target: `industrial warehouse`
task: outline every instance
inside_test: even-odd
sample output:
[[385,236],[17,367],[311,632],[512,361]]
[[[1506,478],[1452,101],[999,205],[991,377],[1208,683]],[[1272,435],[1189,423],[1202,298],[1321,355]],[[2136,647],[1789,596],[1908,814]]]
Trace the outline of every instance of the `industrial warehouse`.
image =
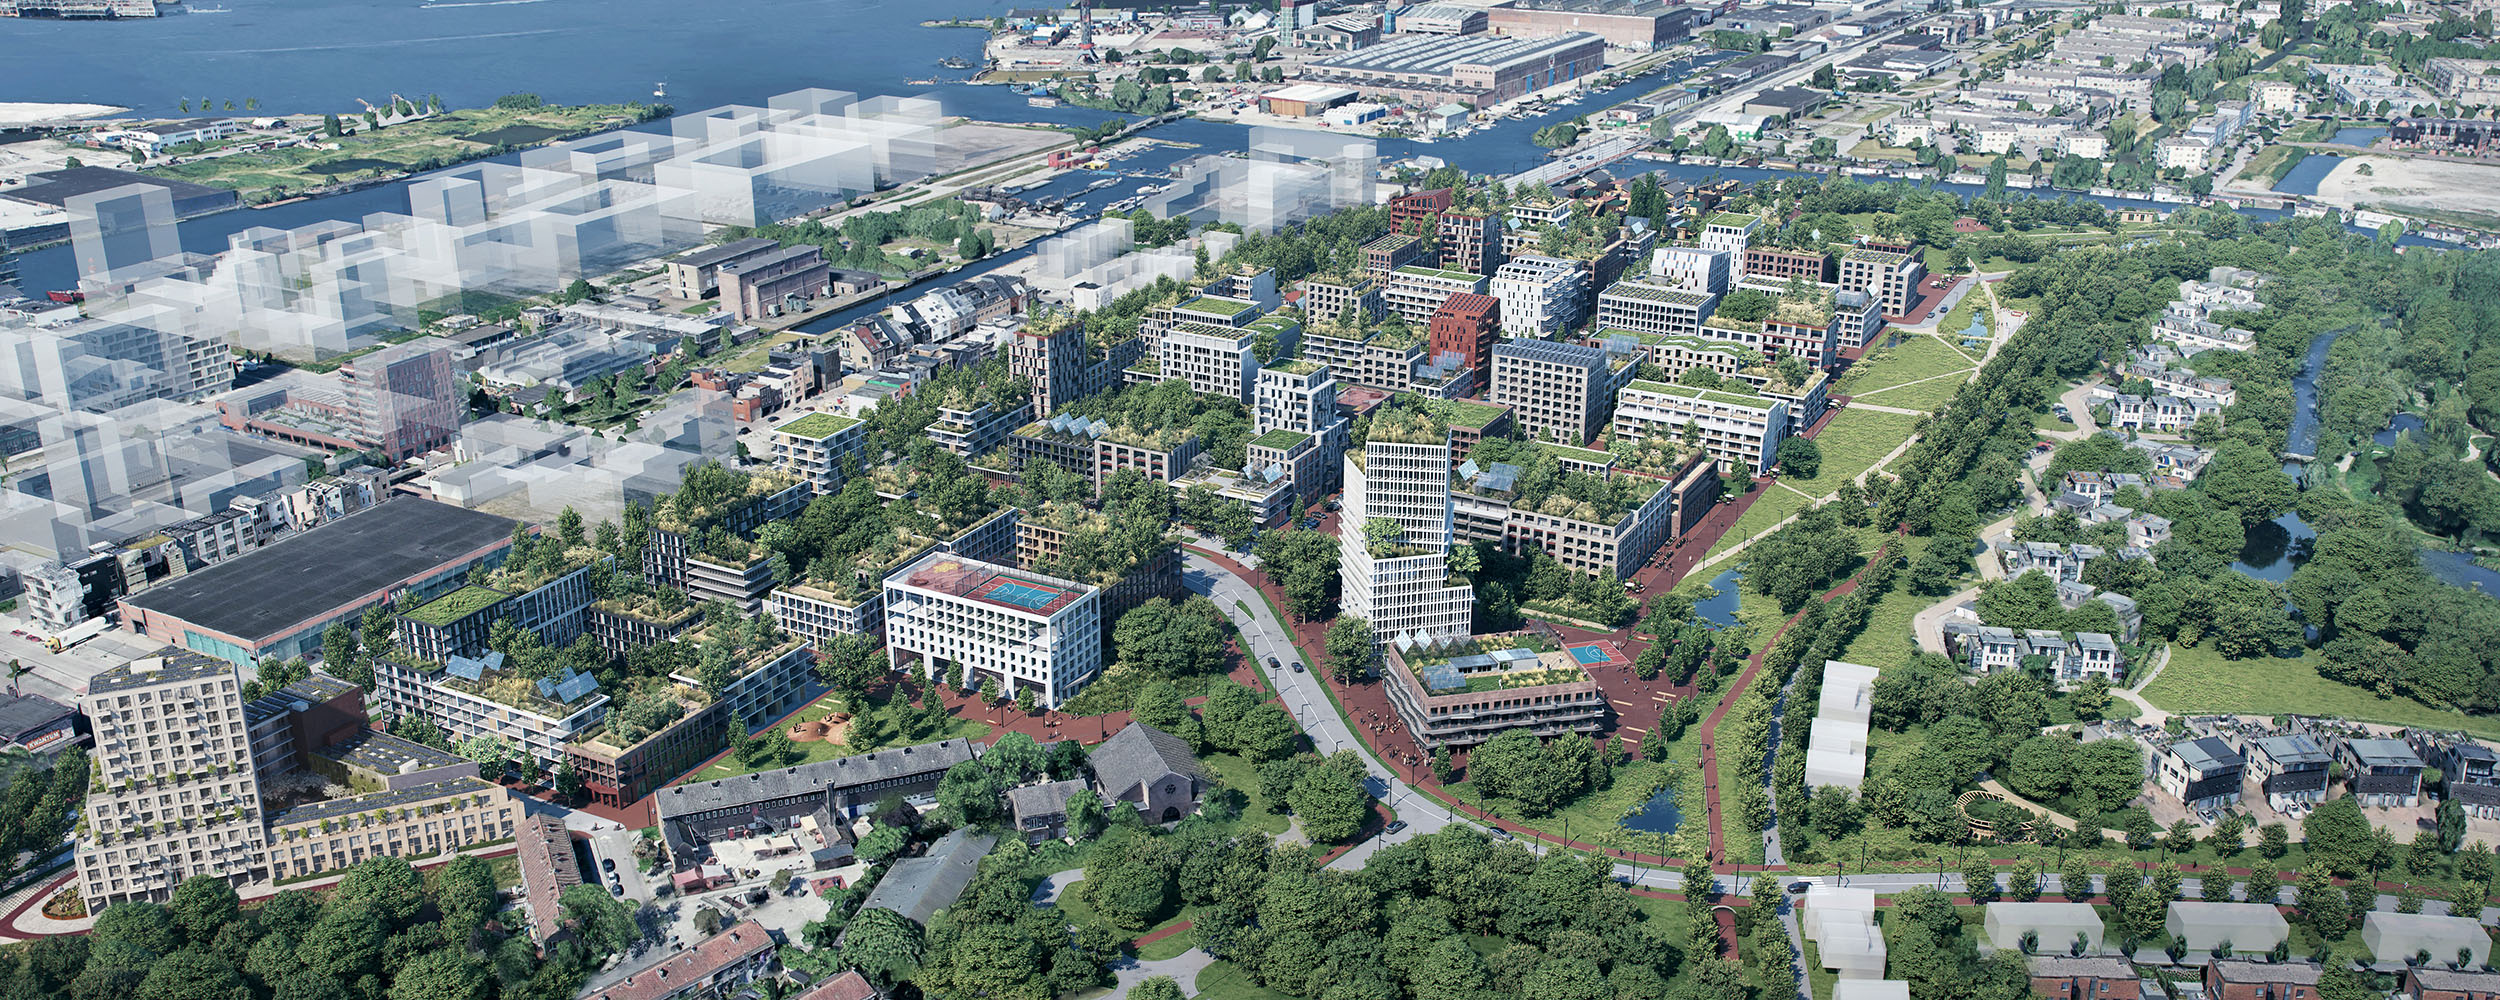
[[1355,88],[1367,96],[1426,106],[1453,101],[1482,108],[1597,73],[1603,69],[1606,43],[1603,37],[1581,31],[1528,40],[1481,35],[1412,37],[1307,63],[1301,81]]

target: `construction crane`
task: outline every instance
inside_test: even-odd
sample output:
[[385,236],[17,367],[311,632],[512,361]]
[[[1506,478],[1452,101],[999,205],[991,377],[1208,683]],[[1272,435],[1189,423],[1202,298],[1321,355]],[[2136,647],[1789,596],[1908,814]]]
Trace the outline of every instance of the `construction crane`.
[[1093,39],[1092,0],[1078,0],[1078,47],[1080,63],[1094,63],[1099,61]]

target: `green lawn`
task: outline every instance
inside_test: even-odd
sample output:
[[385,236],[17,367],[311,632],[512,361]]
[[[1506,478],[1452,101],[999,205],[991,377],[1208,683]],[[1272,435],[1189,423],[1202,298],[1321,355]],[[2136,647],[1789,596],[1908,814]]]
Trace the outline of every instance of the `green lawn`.
[[[1897,576],[1895,587],[1873,605],[1867,626],[1846,648],[1842,657],[1845,661],[1883,668],[1905,663],[1917,651],[1912,620],[1918,612],[1932,605],[1936,599],[1912,594]],[[1914,559],[1918,550],[1927,543],[1923,539],[1905,539],[1903,554]]]
[[1289,996],[1253,983],[1239,967],[1220,959],[1202,970],[1196,978],[1198,1000],[1295,1000]]
[[1274,836],[1284,833],[1290,825],[1290,819],[1281,811],[1273,809],[1258,794],[1258,782],[1253,763],[1236,754],[1214,753],[1202,757],[1202,763],[1212,772],[1223,787],[1240,792],[1247,802],[1234,830],[1239,833],[1259,832]]
[[2173,712],[2212,712],[2329,715],[2394,725],[2464,731],[2486,738],[2500,738],[2500,719],[2435,708],[2407,698],[2381,698],[2370,692],[2320,677],[2314,672],[2319,657],[2314,651],[2295,659],[2270,658],[2226,660],[2209,647],[2174,647],[2170,662],[2142,693],[2154,706]]
[[[1609,788],[1583,794],[1549,815],[1529,818],[1513,800],[1485,797],[1466,781],[1444,786],[1451,795],[1471,805],[1486,807],[1498,817],[1583,843],[1646,852],[1660,851],[1660,837],[1628,830],[1620,825],[1621,818],[1647,801],[1660,780],[1668,776],[1672,766],[1631,759],[1616,769],[1613,781]],[[1687,763],[1699,762],[1697,753]],[[1697,788],[1698,782],[1686,783]]]
[[1933,407],[1910,401],[1921,396],[1934,394],[1933,385],[1944,384],[1943,396],[1949,398],[1954,380],[1923,381],[1936,376],[1968,371],[1976,366],[1971,359],[1939,337],[1913,333],[1894,346],[1875,348],[1864,358],[1854,363],[1834,389],[1841,394],[1873,398],[1868,401],[1905,408],[1928,409]]
[[[1774,483],[1760,487],[1763,493],[1710,549],[1706,555],[1713,555],[1745,540],[1811,505],[1810,499]],[[1831,455],[1826,451],[1825,462],[1831,465]]]
[[1832,419],[1815,440],[1821,449],[1822,465],[1816,480],[1799,481],[1798,488],[1819,494],[1836,489],[1841,481],[1852,478],[1871,468],[1880,460],[1911,437],[1920,418],[1908,415],[1851,407]]
[[[1165,960],[1174,958],[1196,947],[1194,931],[1185,929],[1166,937],[1156,940],[1136,949],[1136,954],[1139,959],[1147,961]],[[1149,930],[1143,937],[1157,932],[1187,917],[1181,916]]]

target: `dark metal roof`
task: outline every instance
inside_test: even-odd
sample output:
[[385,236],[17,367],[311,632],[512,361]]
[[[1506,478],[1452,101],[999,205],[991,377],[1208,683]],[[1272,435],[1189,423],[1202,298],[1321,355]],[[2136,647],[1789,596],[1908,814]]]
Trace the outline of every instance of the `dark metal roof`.
[[725,808],[732,808],[898,778],[941,772],[977,756],[971,743],[958,739],[893,749],[721,779],[677,785],[662,790],[655,795],[657,816],[663,820]]
[[510,535],[515,520],[414,497],[396,497],[369,509],[122,599],[130,605],[208,630],[256,642],[275,637],[342,606],[435,573]]

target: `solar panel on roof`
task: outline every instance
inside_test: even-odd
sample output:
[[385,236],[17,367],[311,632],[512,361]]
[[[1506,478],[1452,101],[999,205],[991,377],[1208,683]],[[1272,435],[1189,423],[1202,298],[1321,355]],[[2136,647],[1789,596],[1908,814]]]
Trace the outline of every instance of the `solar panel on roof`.
[[1093,421],[1087,431],[1093,436],[1098,437],[1106,435],[1111,429],[1107,422],[1098,419]]
[[1267,483],[1274,483],[1281,480],[1286,472],[1285,467],[1278,463],[1271,463],[1262,473]]
[[1460,476],[1471,480],[1482,471],[1473,459],[1468,459],[1457,470]]
[[458,656],[449,657],[446,664],[446,671],[456,677],[471,681],[479,681],[484,672],[499,669],[503,661],[503,654],[499,652],[490,652],[484,656],[475,658]]
[[598,687],[598,681],[595,675],[583,674],[568,679],[558,684],[556,690],[556,697],[561,702],[569,704],[595,691]]
[[554,698],[557,685],[556,680],[552,678],[541,678],[535,682],[535,688],[541,698]]

